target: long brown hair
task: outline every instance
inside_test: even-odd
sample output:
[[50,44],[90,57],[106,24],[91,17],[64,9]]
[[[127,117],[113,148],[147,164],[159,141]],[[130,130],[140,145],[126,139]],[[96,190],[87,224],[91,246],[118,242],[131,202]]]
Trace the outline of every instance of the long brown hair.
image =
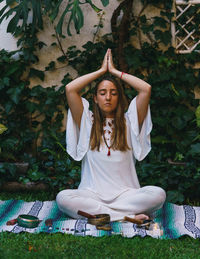
[[[113,141],[112,148],[115,150],[126,151],[130,149],[127,143],[127,134],[126,123],[124,115],[125,111],[127,107],[127,100],[124,94],[123,88],[121,86],[116,79],[110,76],[106,76],[100,81],[99,81],[95,87],[95,91],[94,95],[97,96],[98,87],[102,81],[107,80],[111,82],[115,85],[118,92],[118,97],[119,95],[117,107],[115,111],[114,120],[114,129],[112,133],[111,140]],[[94,101],[93,104],[93,113],[94,119],[91,132],[90,142],[91,150],[97,149],[99,151],[100,146],[102,142],[103,130],[103,125],[106,119],[98,105]]]

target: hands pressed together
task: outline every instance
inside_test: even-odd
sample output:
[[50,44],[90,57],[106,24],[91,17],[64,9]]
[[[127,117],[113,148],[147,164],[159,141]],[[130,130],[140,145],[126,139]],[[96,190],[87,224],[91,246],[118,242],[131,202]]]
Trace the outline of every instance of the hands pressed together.
[[104,57],[104,59],[102,65],[100,69],[103,73],[110,72],[111,74],[115,74],[114,73],[116,70],[115,65],[114,67],[112,56],[111,49],[108,49]]

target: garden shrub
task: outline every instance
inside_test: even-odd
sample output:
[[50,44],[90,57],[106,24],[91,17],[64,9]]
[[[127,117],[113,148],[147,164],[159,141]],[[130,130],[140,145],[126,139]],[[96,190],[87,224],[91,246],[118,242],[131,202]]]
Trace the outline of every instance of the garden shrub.
[[[200,150],[199,117],[199,101],[194,99],[194,88],[199,85],[199,70],[195,69],[195,63],[199,58],[199,52],[182,55],[177,54],[171,44],[171,34],[169,25],[174,15],[171,11],[172,1],[144,1],[144,9],[151,4],[160,8],[160,16],[149,20],[142,11],[137,18],[133,12],[130,16],[125,15],[131,11],[125,7],[133,1],[127,0],[121,2],[119,6],[115,11],[111,20],[112,34],[103,36],[99,41],[86,42],[81,50],[72,45],[67,51],[62,51],[64,55],[58,58],[58,62],[66,62],[78,71],[79,76],[95,70],[100,66],[107,48],[111,48],[116,66],[125,72],[130,73],[145,80],[152,85],[151,111],[154,128],[151,135],[152,143],[152,151],[141,163],[135,163],[141,185],[159,185],[167,191],[169,201],[181,203],[189,199],[195,200],[199,199],[200,192],[198,186],[200,179],[200,169],[199,156]],[[0,78],[0,123],[6,126],[7,130],[0,135],[0,159],[7,158],[8,164],[0,165],[1,181],[15,179],[23,182],[32,181],[43,181],[56,190],[66,188],[76,188],[80,179],[80,163],[73,161],[65,151],[65,134],[62,130],[63,112],[63,107],[67,108],[64,91],[65,85],[73,79],[67,72],[63,79],[62,84],[58,87],[53,86],[46,89],[39,85],[29,89],[29,83],[30,77],[38,77],[43,80],[46,73],[29,67],[39,60],[34,51],[46,46],[37,40],[37,30],[41,29],[34,24],[34,31],[30,24],[22,28],[18,43],[21,47],[20,52],[20,60],[12,59],[13,53],[9,53],[4,50],[0,51],[0,68],[2,72]],[[12,160],[19,160],[28,161],[30,165],[27,175],[17,175],[15,168],[8,163]],[[130,101],[137,93],[127,85],[123,85],[126,96]],[[93,83],[83,95],[92,103]],[[117,27],[116,18],[121,9],[124,13],[121,24]],[[55,69],[55,64],[53,60],[46,69],[46,71]],[[56,33],[62,35],[62,23]],[[143,41],[140,35],[145,35],[148,40]],[[138,45],[131,41],[133,36]],[[110,1],[102,1],[106,6]],[[28,70],[28,76],[24,77],[24,73]],[[17,30],[13,29],[12,33],[16,34]],[[127,16],[129,21],[123,22]]]

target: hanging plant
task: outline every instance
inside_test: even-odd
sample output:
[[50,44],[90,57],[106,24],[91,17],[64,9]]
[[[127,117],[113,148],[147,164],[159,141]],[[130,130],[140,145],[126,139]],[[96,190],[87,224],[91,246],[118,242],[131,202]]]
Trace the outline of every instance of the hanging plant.
[[[82,11],[81,6],[85,4],[89,4],[95,12],[102,11],[90,0],[86,0],[84,2],[77,0],[72,0],[68,1],[60,0],[59,1],[53,0],[36,0],[38,1],[30,0],[7,0],[5,5],[0,11],[0,25],[3,20],[9,18],[7,17],[12,17],[8,24],[7,31],[11,33],[16,36],[18,36],[25,31],[27,26],[31,23],[31,33],[33,36],[35,32],[43,29],[43,16],[47,14],[53,23],[60,13],[61,15],[58,20],[57,24],[55,24],[56,30],[59,35],[63,34],[62,30],[64,21],[66,22],[66,16],[68,16],[67,25],[67,35],[72,36],[70,28],[72,24],[73,24],[77,33],[79,33],[84,23],[84,16]],[[109,4],[109,0],[100,0],[104,7]],[[63,11],[61,11],[61,4],[62,8]]]

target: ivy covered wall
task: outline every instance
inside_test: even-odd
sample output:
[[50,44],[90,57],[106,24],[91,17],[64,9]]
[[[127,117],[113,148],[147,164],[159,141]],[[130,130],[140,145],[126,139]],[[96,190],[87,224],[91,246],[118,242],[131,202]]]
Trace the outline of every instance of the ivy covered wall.
[[[76,187],[80,176],[80,164],[75,163],[65,152],[65,134],[62,123],[67,106],[64,90],[65,85],[77,75],[81,75],[96,70],[101,63],[107,48],[112,48],[114,56],[114,61],[119,70],[131,73],[145,80],[152,85],[151,109],[154,127],[152,133],[152,150],[149,156],[143,161],[137,164],[138,175],[142,185],[151,184],[160,186],[167,190],[169,200],[175,202],[183,202],[188,198],[193,200],[198,199],[200,192],[198,185],[200,178],[199,152],[200,148],[200,111],[199,100],[195,98],[194,88],[199,86],[199,73],[198,64],[200,53],[195,51],[191,53],[182,55],[176,53],[172,45],[171,32],[170,26],[174,16],[172,9],[173,1],[124,0],[120,1],[89,1],[83,6],[80,1],[41,1],[34,2],[35,6],[31,6],[32,1],[21,1],[14,7],[16,11],[25,10],[8,25],[8,29],[18,40],[19,51],[10,53],[1,50],[0,68],[3,72],[0,78],[0,124],[4,125],[0,139],[0,161],[7,160],[5,165],[0,165],[1,177],[3,181],[14,179],[21,182],[34,181],[42,181],[57,189]],[[15,167],[9,162],[14,161],[28,161],[29,169],[26,175],[17,175]],[[33,15],[38,14],[30,25],[26,20],[29,8],[33,8]],[[126,85],[123,86],[128,99],[130,99],[137,94]],[[88,85],[88,92],[83,94],[90,100],[92,95],[92,85]],[[88,23],[87,17],[92,18],[94,14],[96,23]],[[84,28],[89,32],[88,37],[82,36]],[[0,12],[0,24],[3,20],[4,12]],[[12,58],[16,53],[19,57],[18,61]],[[195,25],[199,23],[198,18]]]

